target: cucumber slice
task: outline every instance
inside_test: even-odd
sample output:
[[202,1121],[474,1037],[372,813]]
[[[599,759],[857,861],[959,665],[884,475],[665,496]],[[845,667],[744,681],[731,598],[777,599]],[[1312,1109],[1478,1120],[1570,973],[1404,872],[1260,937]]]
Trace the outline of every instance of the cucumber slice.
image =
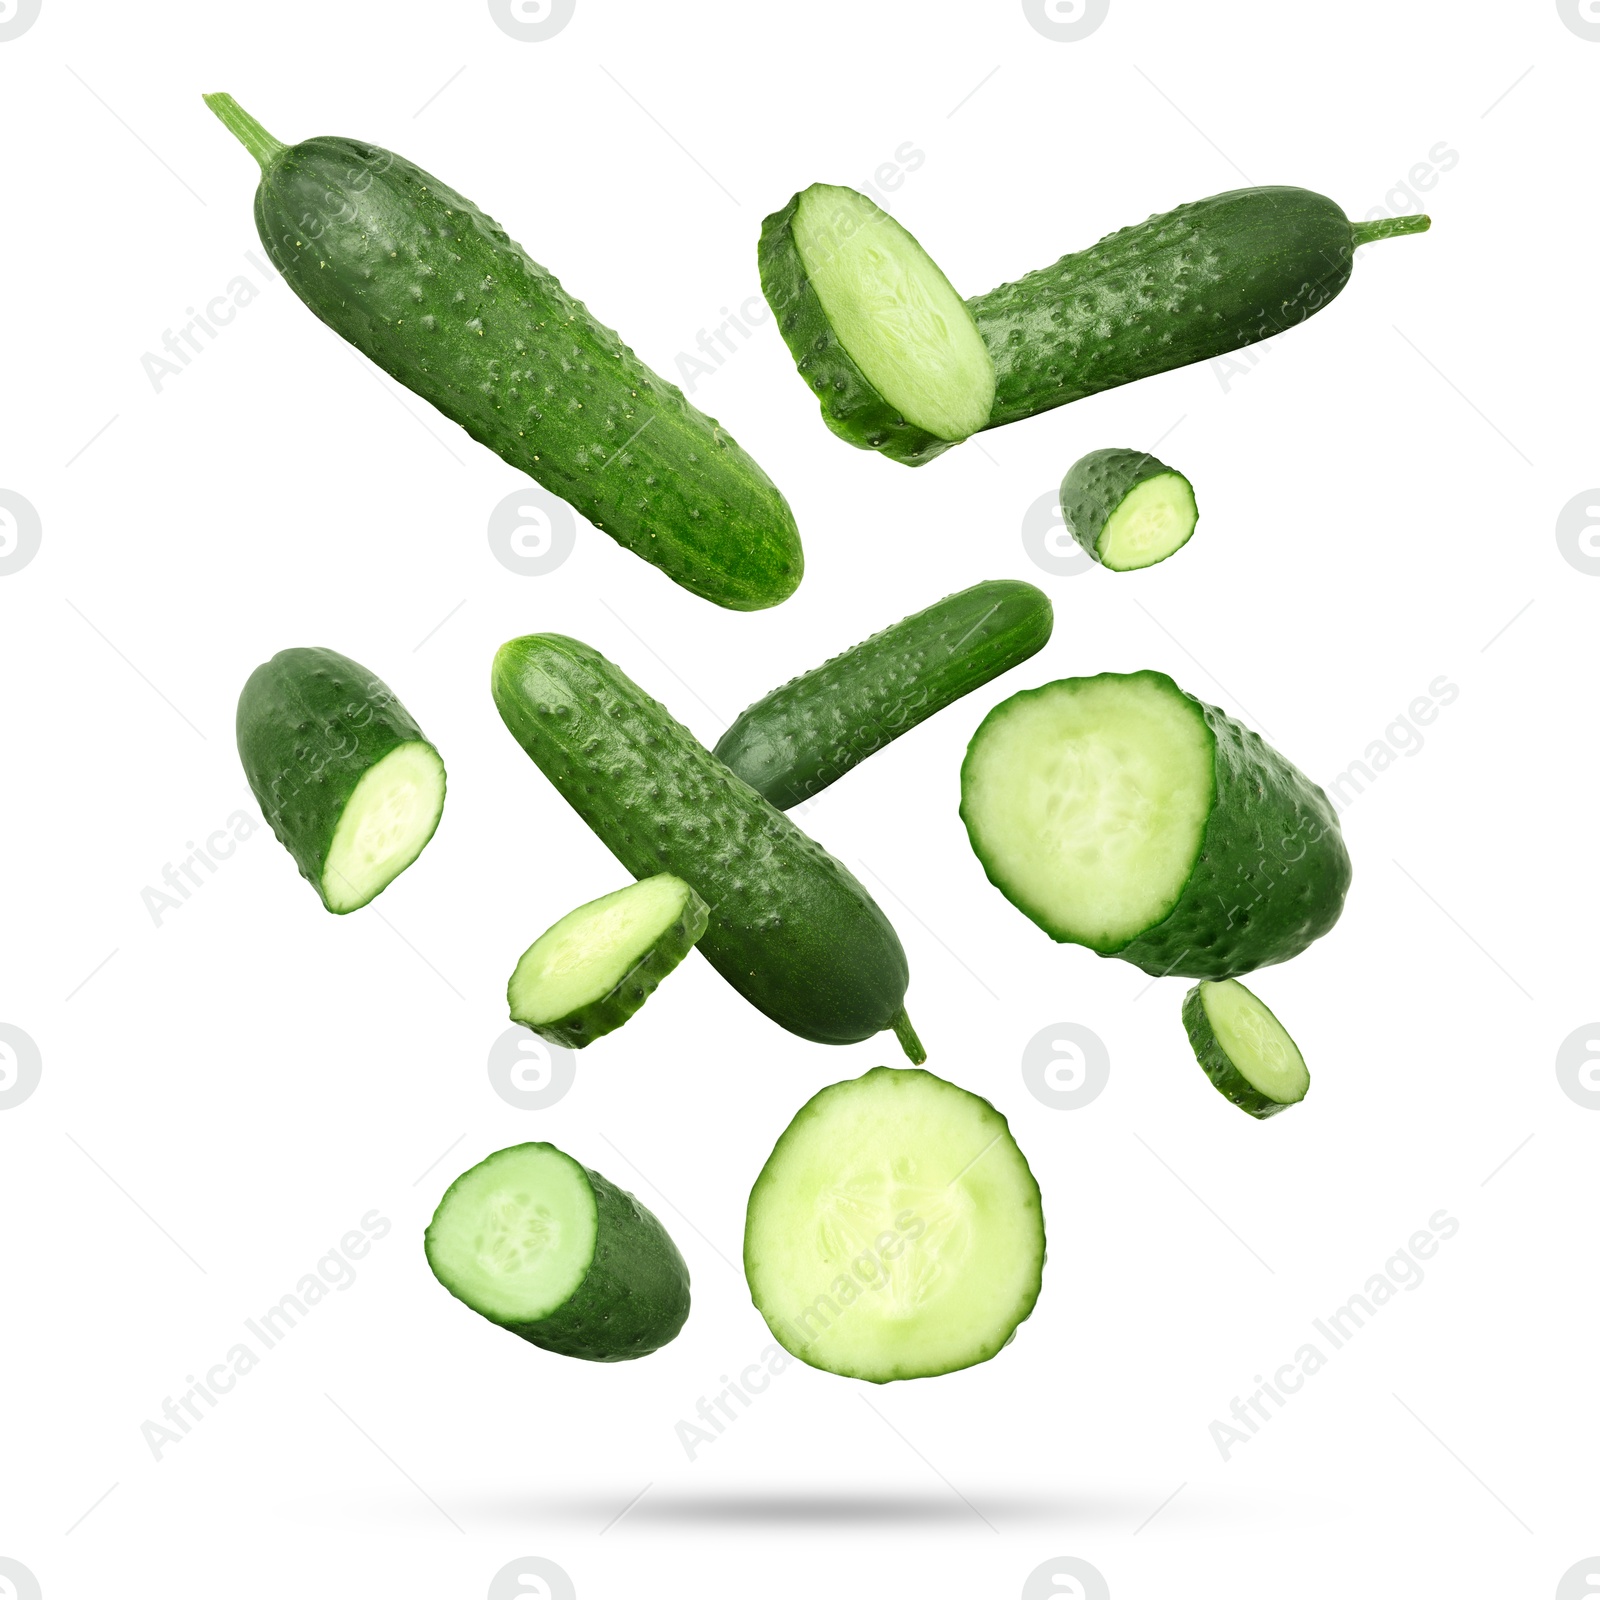
[[923,1070],[879,1068],[821,1091],[801,1108],[777,1144],[751,1191],[743,1257],[753,1301],[783,1348],[818,1369],[875,1383],[940,1375],[987,1361],[1009,1342],[1037,1302],[1046,1251],[1039,1188],[1002,1115],[986,1101]]
[[708,906],[689,885],[671,874],[658,874],[588,903],[565,915],[534,942],[521,957],[507,987],[511,1019],[554,1043],[578,1049],[621,1026],[639,1009],[661,981],[689,953],[707,926]]
[[445,799],[446,776],[439,754],[386,685],[365,668],[330,649],[299,648],[282,651],[254,671],[240,694],[237,715],[237,745],[252,791],[266,819],[332,913],[344,914],[366,905],[417,859],[436,829]]
[[1310,1087],[1309,1071],[1296,1044],[1269,1008],[1245,986],[1234,980],[1199,983],[1186,994],[1182,1012],[1185,1029],[1198,1062],[1219,1092],[1253,1117],[1265,1119],[1302,1100]]
[[858,447],[879,450],[904,464],[919,465],[988,424],[994,396],[994,364],[968,307],[914,238],[868,198],[846,187],[816,184],[796,195],[784,209],[764,220],[759,252],[762,287],[800,371],[821,398],[824,419],[833,431]]
[[1061,483],[1060,500],[1064,523],[1077,541],[1097,561],[1113,571],[1139,570],[1164,560],[1189,541],[1199,518],[1193,487],[1184,475],[1145,452],[1122,449],[1102,449],[1083,457],[1071,467]]
[[477,1314],[545,1350],[586,1360],[610,1362],[637,1359],[674,1339],[690,1311],[689,1276],[683,1258],[657,1218],[627,1193],[550,1144],[534,1142],[502,1149],[457,1178],[441,1199],[424,1237],[428,1264],[442,1285]]
[[1188,694],[1161,672],[1065,679],[1012,697],[993,710],[972,738],[962,772],[961,816],[991,883],[1053,938],[1127,960],[1153,974],[1222,979],[1290,958],[1335,925],[1350,882],[1350,865],[1335,814],[1324,793],[1254,733]]

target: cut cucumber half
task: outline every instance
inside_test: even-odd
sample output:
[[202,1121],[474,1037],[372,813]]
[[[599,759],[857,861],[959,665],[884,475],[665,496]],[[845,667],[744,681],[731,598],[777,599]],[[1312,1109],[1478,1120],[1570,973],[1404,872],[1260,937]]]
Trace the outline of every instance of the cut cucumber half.
[[1122,449],[1103,449],[1084,456],[1069,469],[1061,484],[1060,501],[1064,523],[1077,541],[1095,560],[1113,571],[1139,570],[1164,560],[1189,541],[1199,518],[1193,487],[1184,475],[1145,452]]
[[574,909],[541,935],[522,955],[507,987],[511,1019],[554,1043],[578,1049],[623,1025],[690,951],[708,926],[708,906],[686,882],[670,874],[659,874]]
[[591,1361],[623,1361],[645,1356],[675,1338],[687,1317],[690,1303],[688,1269],[659,1220],[627,1193],[550,1144],[527,1143],[499,1151],[458,1177],[442,1197],[424,1237],[427,1259],[436,1278],[456,1298],[489,1321],[548,1351]]
[[748,1208],[743,1259],[752,1297],[779,1343],[801,1361],[825,1371],[878,1383],[939,1375],[987,1361],[1007,1344],[1037,1303],[1045,1254],[1044,1222],[1037,1184],[1002,1115],[985,1100],[923,1070],[881,1068],[818,1092],[793,1118],[755,1182]]
[[868,198],[849,188],[815,183],[764,222],[759,253],[763,289],[797,365],[821,400],[824,418],[832,430],[859,447],[879,450],[906,464],[918,465],[988,424],[994,396],[994,363],[965,302],[914,238]]
[[416,860],[436,830],[446,794],[446,772],[437,751],[386,685],[363,666],[329,649],[299,648],[282,651],[254,671],[239,696],[236,741],[249,783],[267,821],[330,911],[341,915],[365,906]]
[[994,709],[973,736],[963,767],[961,813],[975,852],[994,886],[1054,938],[1127,960],[1151,973],[1221,980],[1292,957],[1335,925],[1350,882],[1350,865],[1334,811],[1323,792],[1254,733],[1186,693],[1162,672],[1065,679],[1012,697]]
[[1309,1071],[1296,1044],[1269,1008],[1245,986],[1233,980],[1199,983],[1186,994],[1182,1012],[1185,1028],[1196,1058],[1212,1083],[1229,1101],[1259,1120],[1272,1116],[1304,1099],[1310,1085]]

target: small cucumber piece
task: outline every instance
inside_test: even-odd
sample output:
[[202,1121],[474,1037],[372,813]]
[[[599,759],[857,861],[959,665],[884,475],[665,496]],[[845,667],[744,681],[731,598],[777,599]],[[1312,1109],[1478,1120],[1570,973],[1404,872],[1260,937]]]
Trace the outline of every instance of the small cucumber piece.
[[745,710],[718,741],[714,754],[779,809],[787,809],[822,791],[870,755],[942,709],[1035,654],[1049,639],[1054,615],[1049,598],[1036,587],[1013,579],[979,583],[899,622],[775,690]]
[[1227,192],[1157,215],[967,302],[996,366],[996,389],[989,427],[1025,418],[1107,389],[1227,353],[1282,333],[1329,304],[1349,281],[1355,248],[1373,241],[1428,230],[1426,215],[1352,223],[1334,201],[1295,187],[1259,187]]
[[1186,994],[1182,1010],[1184,1025],[1196,1058],[1215,1088],[1236,1106],[1260,1120],[1272,1116],[1304,1099],[1310,1085],[1309,1071],[1296,1044],[1269,1008],[1245,986],[1234,980],[1199,983]]
[[554,1043],[578,1049],[622,1026],[691,950],[706,928],[709,908],[688,884],[669,874],[658,874],[588,903],[567,914],[546,931],[522,955],[507,987],[511,1019]]
[[800,1108],[753,1185],[747,1213],[743,1261],[753,1300],[778,1342],[795,1357],[821,1370],[876,1383],[941,1375],[987,1361],[1009,1342],[1037,1302],[1046,1253],[1040,1189],[1004,1118],[989,1102],[923,1070],[882,1068],[824,1089]]
[[1071,467],[1061,483],[1060,501],[1064,523],[1078,543],[1098,562],[1114,571],[1139,570],[1164,560],[1186,544],[1198,521],[1197,502],[1188,478],[1146,452],[1123,449],[1102,449],[1084,456]]
[[801,373],[817,394],[827,426],[847,442],[919,466],[987,424],[993,403],[995,366],[966,304],[913,237],[867,197],[845,187],[814,184],[764,220],[758,254],[763,291]]
[[506,461],[567,501],[597,528],[695,594],[727,608],[750,611],[781,603],[801,581],[804,560],[792,512],[780,492],[721,425],[692,406],[680,390],[656,374],[477,206],[416,165],[366,141],[320,136],[289,147],[274,138],[227,94],[213,94],[204,100],[262,167],[255,199],[255,224],[270,261],[313,313],[360,352]]
[[616,1362],[644,1357],[672,1340],[682,1328],[690,1308],[689,1273],[682,1256],[658,1219],[632,1196],[548,1143],[530,1142],[498,1151],[457,1178],[442,1197],[424,1236],[427,1259],[436,1278],[456,1298],[489,1321],[548,1351],[589,1361]]
[[496,654],[492,677],[494,700],[508,729],[559,792],[627,869],[640,879],[669,871],[694,887],[712,911],[699,948],[720,974],[750,1003],[791,1033],[819,1043],[850,1044],[892,1028],[912,1061],[926,1059],[903,1006],[909,975],[904,949],[884,913],[847,869],[706,750],[693,735],[598,651],[569,637],[544,633],[509,641]]
[[447,782],[439,754],[388,687],[365,667],[324,647],[283,650],[253,672],[241,692],[236,717],[237,746],[249,783],[263,815],[331,913],[344,914],[366,905],[418,857],[438,826]]
[[992,710],[974,735],[963,766],[961,812],[972,846],[993,885],[1052,937],[1126,960],[1151,973],[1220,980],[1291,958],[1335,925],[1352,875],[1336,814],[1324,793],[1252,731],[1181,690],[1167,674],[1146,671],[1066,679],[1015,695]]

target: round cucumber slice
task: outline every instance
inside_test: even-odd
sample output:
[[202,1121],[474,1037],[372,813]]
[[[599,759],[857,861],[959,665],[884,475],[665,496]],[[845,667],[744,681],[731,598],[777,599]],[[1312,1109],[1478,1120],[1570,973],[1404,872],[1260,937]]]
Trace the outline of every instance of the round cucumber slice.
[[1245,986],[1234,980],[1200,983],[1186,994],[1182,1015],[1195,1056],[1215,1087],[1230,1101],[1257,1119],[1267,1118],[1302,1100],[1310,1088],[1309,1072],[1296,1044],[1269,1008]]
[[1072,465],[1059,489],[1063,520],[1079,544],[1098,562],[1115,571],[1139,570],[1165,560],[1188,541],[1199,519],[1193,488],[1185,476],[1145,452],[1121,449],[1095,450]]
[[822,1090],[797,1113],[756,1180],[748,1206],[743,1260],[753,1300],[783,1348],[818,1369],[877,1383],[940,1375],[987,1361],[1008,1343],[1037,1300],[1046,1251],[1039,1187],[1001,1114],[986,1101],[923,1070],[881,1068]]
[[445,797],[445,770],[436,749],[424,741],[400,745],[363,774],[338,820],[322,873],[322,893],[329,910],[342,913],[362,907],[416,860],[436,829]]
[[623,1025],[688,953],[706,929],[709,913],[706,903],[686,882],[670,874],[659,874],[576,908],[548,929],[522,955],[507,987],[511,1018],[556,1044],[579,1048]]
[[487,1320],[549,1351],[588,1360],[619,1361],[643,1357],[676,1337],[689,1311],[689,1276],[682,1257],[659,1221],[630,1195],[548,1143],[528,1143],[496,1152],[458,1178],[446,1191],[425,1234],[425,1250],[433,1274],[450,1293]]
[[1254,733],[1186,693],[1162,672],[1067,679],[1013,696],[990,712],[973,737],[963,766],[961,811],[972,845],[992,883],[1053,938],[1125,959],[1154,974],[1222,980],[1292,957],[1335,925],[1352,876],[1335,813],[1323,792]]
[[994,394],[994,362],[964,301],[914,238],[867,197],[849,188],[817,183],[795,196],[785,208],[764,220],[759,254],[763,290],[797,365],[820,399],[826,424],[848,442],[917,466],[987,425]]

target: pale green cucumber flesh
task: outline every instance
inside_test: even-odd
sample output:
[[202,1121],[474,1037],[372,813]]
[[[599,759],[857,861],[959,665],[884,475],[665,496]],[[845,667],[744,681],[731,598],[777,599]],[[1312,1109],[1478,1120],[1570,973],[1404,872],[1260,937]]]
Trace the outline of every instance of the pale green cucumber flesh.
[[1188,480],[1174,471],[1146,479],[1132,488],[1107,520],[1099,538],[1097,554],[1103,565],[1114,571],[1139,570],[1164,560],[1185,544],[1194,530],[1198,517],[1194,494]]
[[994,396],[994,365],[971,313],[942,272],[910,234],[866,197],[848,188],[818,184],[803,193],[794,221],[794,238],[808,276],[838,340],[876,390],[911,423],[947,441],[959,441],[987,425]]
[[364,906],[415,861],[435,831],[445,798],[445,774],[442,762],[431,744],[421,741],[400,745],[362,775],[337,823],[323,869],[321,890],[328,909],[342,913]]
[[511,1019],[558,1043],[579,1048],[619,1027],[640,1007],[667,973],[677,966],[705,930],[709,911],[705,903],[686,882],[670,874],[657,874],[574,909],[541,935],[522,955],[507,987]]
[[1266,1118],[1303,1099],[1311,1086],[1309,1073],[1299,1048],[1269,1008],[1245,986],[1234,980],[1199,983],[1185,999],[1184,1020],[1196,1057],[1216,1088],[1241,1109],[1258,1118]]
[[863,1077],[825,1088],[801,1109],[779,1141],[750,1194],[743,1256],[752,1298],[783,1348],[815,1368],[873,1382],[933,1376],[985,1362],[1008,1343],[1037,1300],[1046,1248],[1039,1188],[1002,1115],[985,1100],[922,1070],[876,1068]]
[[1152,674],[1065,680],[1015,697],[990,716],[974,740],[963,770],[963,813],[976,851],[1003,892],[1054,937],[1109,953],[1160,921],[1176,902],[1193,869],[1214,795],[1211,739],[1196,703]]

